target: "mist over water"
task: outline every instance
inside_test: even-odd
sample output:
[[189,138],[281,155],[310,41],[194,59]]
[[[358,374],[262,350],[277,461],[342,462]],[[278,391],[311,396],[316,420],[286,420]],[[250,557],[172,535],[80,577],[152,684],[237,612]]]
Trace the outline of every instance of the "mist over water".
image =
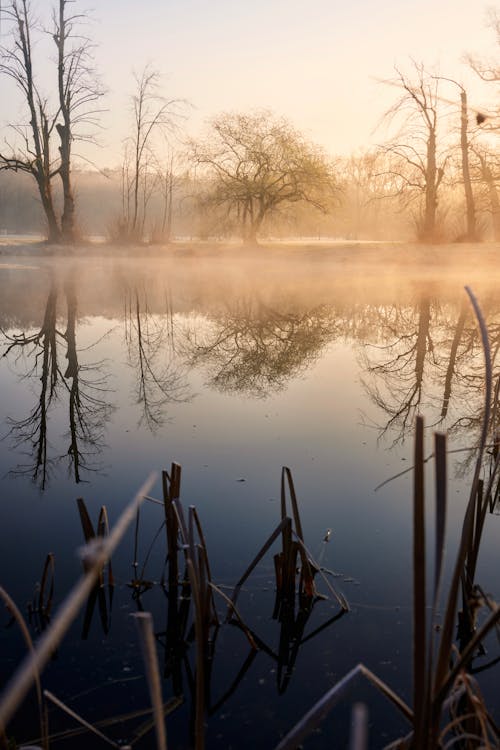
[[[305,538],[312,553],[336,575],[333,580],[351,603],[352,611],[302,645],[285,671],[269,653],[260,651],[239,686],[208,720],[208,747],[254,747],[256,740],[273,744],[317,698],[360,660],[405,695],[410,686],[411,640],[411,474],[405,474],[374,492],[378,484],[412,466],[413,424],[417,413],[426,415],[428,453],[433,429],[448,430],[450,449],[468,449],[450,456],[449,548],[453,549],[467,496],[467,483],[482,410],[483,369],[479,335],[462,287],[470,274],[489,326],[492,348],[496,352],[500,318],[495,275],[456,269],[446,275],[425,267],[381,273],[376,263],[350,265],[297,254],[287,261],[257,257],[230,263],[227,258],[57,260],[15,259],[0,265],[1,407],[2,528],[9,530],[2,545],[3,585],[20,604],[31,599],[48,551],[56,560],[56,602],[60,602],[80,573],[75,551],[83,541],[75,498],[83,495],[94,520],[104,502],[112,523],[150,470],[168,468],[173,460],[183,466],[182,497],[185,505],[195,504],[202,519],[215,582],[233,585],[279,520],[280,467],[290,466],[298,492]],[[111,617],[104,630],[96,611],[82,642],[83,615],[74,625],[57,660],[48,665],[43,683],[93,721],[148,703],[130,614],[140,604],[153,613],[158,633],[165,625],[165,598],[158,584],[163,564],[161,545],[150,551],[144,576],[154,584],[137,602],[127,584],[133,576],[133,531],[112,559],[116,584]],[[239,605],[243,618],[277,654],[283,633],[273,618],[273,561],[267,556],[246,584]],[[229,630],[218,638],[213,673],[213,701],[224,694],[248,653],[241,636]],[[481,559],[481,582],[495,596],[498,517],[489,516]],[[404,731],[390,709],[370,694],[374,739]],[[155,505],[141,510],[139,560],[144,561],[162,519]],[[305,636],[328,622],[338,611],[333,601],[319,601],[306,624]],[[3,676],[9,674],[23,649],[11,631],[4,631]],[[350,701],[337,710],[324,728],[347,740]],[[187,703],[167,724],[180,747],[187,736]],[[26,740],[36,735],[35,718],[20,719],[19,729]],[[495,677],[491,669],[482,680],[487,692]],[[252,726],[251,736],[241,737],[241,726]],[[256,726],[255,716],[266,716],[265,726]],[[322,747],[320,735],[310,745]]]

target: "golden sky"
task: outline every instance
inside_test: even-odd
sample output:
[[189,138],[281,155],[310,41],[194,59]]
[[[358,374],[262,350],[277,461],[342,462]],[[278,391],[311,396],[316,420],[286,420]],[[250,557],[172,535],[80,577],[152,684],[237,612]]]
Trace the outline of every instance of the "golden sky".
[[[469,101],[480,109],[498,98],[498,89],[483,86],[461,61],[465,52],[495,54],[493,34],[486,24],[487,5],[478,0],[252,0],[141,0],[77,0],[74,9],[92,8],[93,22],[88,25],[88,33],[97,42],[96,63],[108,92],[104,103],[108,110],[103,119],[102,148],[91,155],[100,165],[113,166],[119,163],[122,142],[127,133],[128,96],[133,89],[132,71],[140,71],[147,62],[161,72],[164,92],[169,97],[185,98],[193,105],[187,125],[189,132],[196,135],[205,119],[223,110],[247,110],[265,107],[285,116],[331,154],[345,154],[383,140],[386,134],[382,129],[373,132],[381,116],[398,92],[373,80],[392,76],[394,65],[408,66],[409,56],[430,66],[438,66],[440,74],[456,78],[469,88]],[[12,98],[9,93],[0,113],[2,126],[9,118]],[[49,0],[34,2],[42,17],[49,7]],[[2,41],[6,39],[4,23]]]

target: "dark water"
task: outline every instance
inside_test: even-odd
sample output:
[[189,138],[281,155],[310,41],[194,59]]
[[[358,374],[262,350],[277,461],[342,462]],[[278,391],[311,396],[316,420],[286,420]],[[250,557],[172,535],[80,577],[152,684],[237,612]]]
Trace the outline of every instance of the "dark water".
[[[448,430],[450,449],[475,447],[483,405],[483,360],[477,328],[463,289],[465,274],[383,277],[376,269],[355,275],[325,262],[228,262],[188,257],[175,262],[121,260],[6,263],[0,264],[1,402],[0,581],[26,616],[49,551],[55,558],[54,610],[81,574],[77,550],[84,542],[75,498],[83,496],[94,523],[104,503],[112,524],[150,471],[168,468],[173,460],[183,465],[182,501],[196,506],[203,523],[214,580],[229,590],[279,521],[280,467],[291,467],[299,499],[306,543],[320,563],[337,574],[331,581],[350,602],[351,611],[314,634],[340,612],[334,600],[318,601],[306,622],[292,627],[273,618],[274,582],[272,554],[267,555],[249,580],[240,598],[241,615],[264,645],[252,659],[243,632],[228,625],[218,631],[211,675],[207,743],[212,748],[273,747],[302,714],[358,661],[366,664],[411,703],[411,473],[374,490],[379,483],[411,466],[414,418],[422,412],[428,425],[427,452],[432,452],[432,430]],[[153,613],[161,665],[166,660],[168,603],[161,582],[165,553],[163,533],[149,549],[163,519],[161,507],[147,503],[141,511],[136,570],[132,528],[112,561],[116,583],[111,610],[101,616],[97,604],[89,626],[82,613],[44,673],[43,685],[92,722],[149,707],[132,611],[142,608]],[[305,747],[347,747],[350,705],[364,699],[370,710],[371,747],[381,747],[407,730],[404,723],[374,690],[359,682]],[[466,450],[450,456],[449,567],[467,495],[472,453]],[[192,671],[196,645],[187,643],[182,674],[183,704],[168,718],[167,729],[172,748],[189,747],[192,707],[189,664]],[[498,516],[489,516],[478,570],[483,587],[498,599]],[[476,279],[475,290],[488,322],[494,356],[500,343],[500,306],[495,279]],[[0,624],[0,683],[6,681],[25,651],[21,638],[5,614]],[[24,742],[39,736],[34,705],[30,701],[12,722],[11,733]],[[115,740],[132,741],[145,718],[140,716],[104,729]],[[76,727],[70,718],[51,707],[50,728],[54,732]],[[138,599],[128,584],[138,572],[153,585]],[[485,694],[493,694],[499,667],[481,673]],[[60,746],[101,747],[100,740],[77,737]],[[180,691],[167,676],[162,684],[165,701]],[[153,747],[151,732],[133,746]],[[32,616],[29,628],[34,638],[41,624]],[[433,479],[429,463],[429,498]],[[159,481],[152,494],[161,497]]]

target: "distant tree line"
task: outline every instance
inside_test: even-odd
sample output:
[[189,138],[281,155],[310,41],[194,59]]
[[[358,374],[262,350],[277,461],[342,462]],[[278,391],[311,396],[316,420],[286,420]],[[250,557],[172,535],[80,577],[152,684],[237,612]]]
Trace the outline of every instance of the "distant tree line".
[[[189,105],[184,100],[163,96],[158,72],[149,65],[135,75],[130,100],[131,121],[120,167],[110,170],[83,170],[73,148],[78,141],[93,141],[104,92],[93,64],[93,42],[81,31],[87,18],[70,0],[54,0],[50,25],[43,29],[29,0],[9,0],[0,11],[6,42],[0,48],[0,74],[8,78],[21,96],[25,111],[24,122],[9,125],[9,133],[0,144],[0,232],[45,231],[50,242],[73,242],[81,235],[99,234],[112,241],[166,243],[179,236],[218,239],[238,236],[250,244],[265,236],[300,236],[357,239],[415,239],[422,241],[500,239],[500,160],[498,153],[499,112],[495,104],[489,112],[471,108],[464,85],[414,61],[384,82],[398,91],[385,119],[393,134],[376,149],[342,158],[331,158],[284,119],[267,110],[244,113],[222,113],[211,119],[203,137],[188,140],[184,127]],[[500,64],[470,56],[467,63],[484,80],[494,84],[500,80]],[[47,93],[39,86],[40,68],[46,57],[51,61],[52,83]],[[500,20],[492,11],[489,25],[500,40]]]

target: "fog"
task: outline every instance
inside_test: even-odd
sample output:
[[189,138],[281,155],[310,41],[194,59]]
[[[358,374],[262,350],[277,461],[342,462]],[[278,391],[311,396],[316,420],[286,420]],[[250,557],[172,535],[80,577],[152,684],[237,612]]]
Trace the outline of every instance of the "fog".
[[[330,212],[324,214],[305,204],[292,206],[266,219],[259,237],[260,241],[300,239],[304,241],[318,240],[379,241],[411,241],[415,239],[415,221],[414,206],[401,209],[396,199],[377,200],[370,195],[368,185],[364,194],[359,185],[346,179],[342,186],[342,192]],[[77,206],[77,231],[81,240],[120,241],[116,235],[121,213],[121,197],[120,174],[118,170],[107,170],[104,174],[93,171],[75,171],[74,178]],[[215,209],[208,210],[196,200],[200,185],[183,176],[177,182],[173,192],[171,241],[241,241],[238,226],[227,218],[224,211]],[[9,244],[9,235],[26,235],[45,236],[46,228],[42,208],[33,181],[26,175],[0,171],[0,234],[4,246]],[[443,192],[443,240],[454,242],[466,231],[462,189],[455,187]],[[154,192],[150,199],[143,240],[147,243],[154,242],[162,222],[163,200],[160,194]],[[495,240],[495,228],[491,210],[484,192],[478,193],[479,200],[477,213],[481,239],[488,241]],[[55,190],[56,204],[61,202],[60,190]]]

